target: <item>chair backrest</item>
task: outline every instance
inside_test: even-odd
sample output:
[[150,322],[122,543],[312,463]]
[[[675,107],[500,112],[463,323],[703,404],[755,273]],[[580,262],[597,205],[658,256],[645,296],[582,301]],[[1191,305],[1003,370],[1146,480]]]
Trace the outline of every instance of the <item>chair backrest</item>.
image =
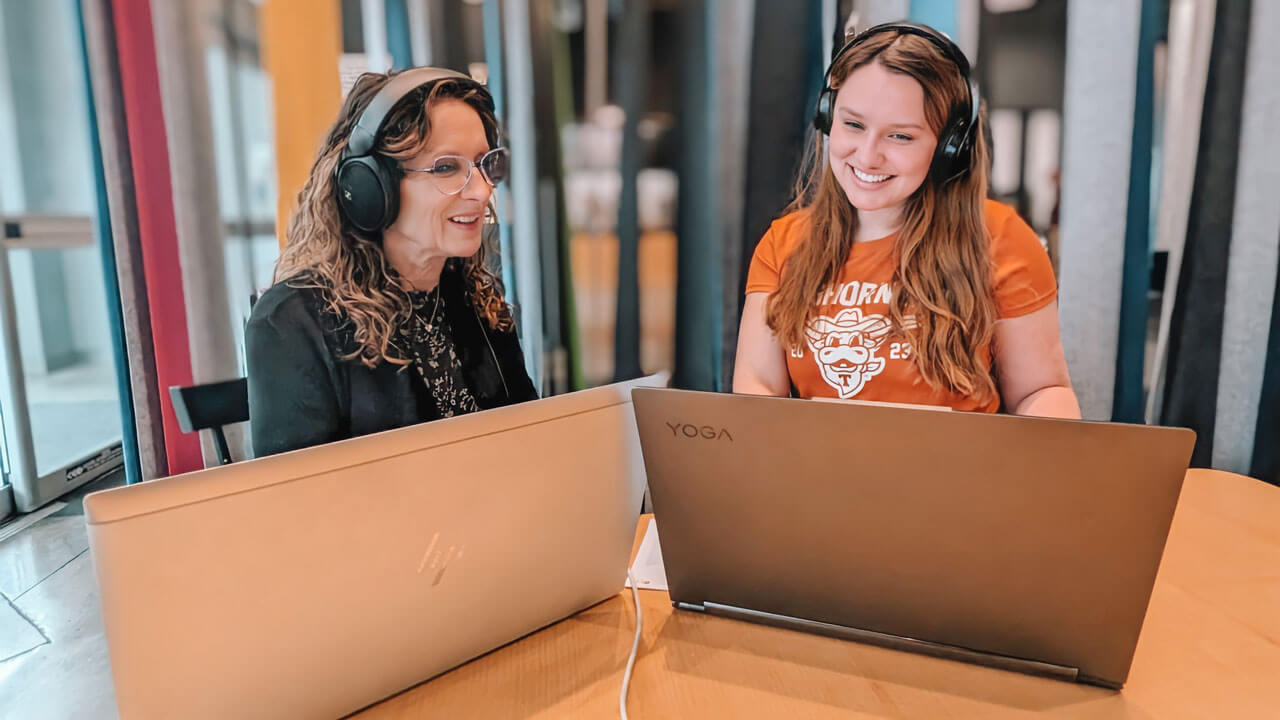
[[226,465],[232,461],[223,430],[223,426],[249,420],[249,412],[246,377],[232,380],[184,387],[170,386],[169,391],[180,428],[185,432],[195,432],[205,429],[211,430],[221,465]]

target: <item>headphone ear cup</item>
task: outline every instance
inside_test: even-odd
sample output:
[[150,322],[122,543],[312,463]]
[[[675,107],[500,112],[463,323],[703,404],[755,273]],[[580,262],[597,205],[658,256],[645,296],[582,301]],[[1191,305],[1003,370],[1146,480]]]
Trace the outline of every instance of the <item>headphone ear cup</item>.
[[939,138],[931,168],[931,175],[935,183],[942,184],[961,175],[968,169],[969,157],[969,148],[967,128],[967,121],[957,120],[950,123]]
[[398,216],[400,193],[400,183],[405,174],[397,161],[388,157],[377,155],[375,159],[379,170],[379,179],[382,197],[383,215],[381,224],[378,230],[383,230],[393,224]]
[[825,135],[829,135],[833,124],[833,107],[835,92],[832,88],[824,88],[819,95],[813,120],[814,127],[820,132]]
[[379,232],[394,222],[398,211],[400,171],[393,160],[379,155],[350,158],[342,161],[337,172],[338,200],[343,214],[352,225],[363,232]]

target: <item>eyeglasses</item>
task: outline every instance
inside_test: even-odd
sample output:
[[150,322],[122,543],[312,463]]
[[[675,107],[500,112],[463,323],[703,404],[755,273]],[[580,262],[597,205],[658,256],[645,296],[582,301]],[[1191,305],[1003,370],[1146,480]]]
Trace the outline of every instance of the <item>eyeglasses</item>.
[[504,147],[497,147],[484,154],[479,160],[474,162],[464,157],[453,155],[445,155],[437,157],[430,168],[403,168],[404,172],[424,173],[430,178],[438,191],[446,195],[454,195],[460,193],[467,185],[472,176],[473,169],[478,169],[481,175],[490,186],[496,186],[507,178],[509,173],[509,150]]

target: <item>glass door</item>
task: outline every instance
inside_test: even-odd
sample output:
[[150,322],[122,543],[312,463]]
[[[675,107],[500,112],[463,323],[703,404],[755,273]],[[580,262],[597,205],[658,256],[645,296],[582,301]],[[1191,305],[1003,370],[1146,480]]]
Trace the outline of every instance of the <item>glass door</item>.
[[0,407],[5,475],[16,511],[27,512],[121,465],[121,411],[110,339],[101,256],[93,234],[96,197],[90,142],[88,99],[74,3],[3,3],[0,9],[0,156],[8,159],[0,176],[0,211],[4,229],[0,263]]

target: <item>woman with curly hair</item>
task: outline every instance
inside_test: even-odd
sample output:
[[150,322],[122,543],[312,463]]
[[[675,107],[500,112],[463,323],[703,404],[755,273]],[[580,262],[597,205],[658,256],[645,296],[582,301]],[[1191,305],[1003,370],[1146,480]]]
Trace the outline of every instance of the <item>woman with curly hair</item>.
[[262,456],[537,398],[516,335],[512,316],[488,260],[486,221],[492,216],[491,191],[507,174],[507,161],[491,97],[482,85],[459,73],[418,67],[398,74],[364,74],[351,90],[316,159],[288,225],[287,242],[275,269],[275,283],[256,303],[246,330],[251,437],[255,455]]

